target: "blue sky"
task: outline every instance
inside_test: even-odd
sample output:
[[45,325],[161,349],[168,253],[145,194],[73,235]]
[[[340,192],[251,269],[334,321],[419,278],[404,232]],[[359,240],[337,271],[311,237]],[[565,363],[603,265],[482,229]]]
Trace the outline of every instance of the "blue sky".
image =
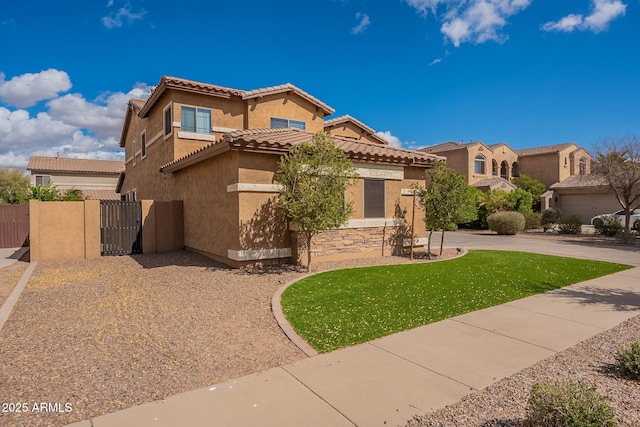
[[0,10],[0,38],[4,47],[0,61],[0,167],[24,167],[33,154],[110,159],[122,159],[118,143],[127,99],[146,96],[164,74],[245,90],[291,82],[336,109],[336,115],[350,114],[382,133],[392,144],[414,149],[450,140],[481,140],[487,143],[505,142],[516,149],[573,141],[588,148],[600,138],[618,134],[640,134],[640,0],[337,0],[224,2],[197,0],[182,2],[128,0],[7,2]]

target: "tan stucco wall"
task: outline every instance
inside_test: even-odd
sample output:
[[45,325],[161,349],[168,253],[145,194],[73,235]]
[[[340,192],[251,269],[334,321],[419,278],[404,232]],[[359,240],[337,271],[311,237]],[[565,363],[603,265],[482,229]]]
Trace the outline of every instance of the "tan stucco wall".
[[271,128],[271,117],[286,119],[292,119],[306,122],[306,130],[314,133],[323,131],[324,127],[324,120],[323,111],[317,110],[316,106],[292,93],[290,94],[280,94],[272,95],[259,99],[251,99],[247,100],[246,129],[267,128]]
[[570,154],[570,175],[580,175],[580,159],[584,159],[586,168],[585,169],[585,174],[591,174],[591,157],[589,153],[581,148],[574,151]]
[[559,181],[561,175],[560,173],[561,165],[559,153],[556,152],[538,155],[519,156],[520,173],[542,181],[547,187]]
[[100,257],[100,201],[92,200],[76,202],[43,202],[31,200],[30,205],[30,260],[40,262],[87,259]]
[[[469,173],[468,177],[468,183],[472,184],[481,180],[486,179],[491,177],[492,152],[489,148],[481,144],[468,147],[468,169]],[[482,155],[485,159],[485,174],[475,174],[475,157],[478,155]]]
[[[460,149],[443,152],[437,152],[433,154],[435,154],[446,157],[446,166],[464,175],[468,182],[472,178],[473,169],[469,167],[470,161],[469,153],[465,147]],[[471,162],[472,166],[474,164]]]
[[373,138],[356,125],[350,122],[346,122],[338,125],[330,126],[325,127],[325,131],[330,132],[334,136],[340,136],[356,140],[378,144],[382,144],[379,141]]
[[238,157],[240,153],[236,151],[232,151],[201,162],[188,168],[172,174],[175,181],[174,200],[183,200],[184,218],[184,243],[185,247],[194,249],[206,254],[210,254],[219,257],[227,257],[227,249],[239,247],[239,230],[238,226],[239,210],[238,192],[227,192],[227,186],[238,182]]

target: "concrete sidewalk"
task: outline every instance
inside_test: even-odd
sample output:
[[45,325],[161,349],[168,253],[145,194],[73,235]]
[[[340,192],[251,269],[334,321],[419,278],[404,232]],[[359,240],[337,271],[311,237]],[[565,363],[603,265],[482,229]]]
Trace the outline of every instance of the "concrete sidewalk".
[[375,426],[403,424],[413,416],[454,403],[475,389],[482,388],[609,328],[640,313],[640,252],[597,248],[499,236],[478,236],[448,233],[445,240],[448,246],[520,250],[629,263],[636,268],[439,322],[389,336],[360,345],[313,357],[262,372],[77,423],[73,427],[138,426],[239,426],[250,425],[273,426]]
[[12,264],[19,260],[29,249],[29,247],[21,247],[17,248],[0,248],[0,268],[7,267]]

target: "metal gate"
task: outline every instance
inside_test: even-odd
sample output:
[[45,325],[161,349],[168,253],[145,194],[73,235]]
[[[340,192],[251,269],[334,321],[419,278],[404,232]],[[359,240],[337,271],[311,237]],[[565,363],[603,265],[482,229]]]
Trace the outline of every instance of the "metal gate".
[[110,200],[100,200],[101,214],[101,255],[121,255],[138,254],[142,253],[142,215],[141,202],[137,202]]

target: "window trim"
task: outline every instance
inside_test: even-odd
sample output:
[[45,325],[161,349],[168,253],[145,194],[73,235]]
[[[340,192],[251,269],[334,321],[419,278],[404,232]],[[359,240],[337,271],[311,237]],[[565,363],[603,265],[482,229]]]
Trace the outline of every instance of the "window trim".
[[132,142],[132,156],[133,166],[136,166],[137,162],[136,155],[136,144],[135,140],[133,141]]
[[[173,104],[174,103],[170,102],[163,108],[163,131],[164,137],[165,139],[169,137],[173,134]],[[167,119],[167,109],[170,113],[170,116],[168,122]],[[167,126],[169,126],[169,131],[167,134]]]
[[[271,116],[270,119],[270,128],[294,128],[302,130],[306,130],[306,122],[301,120],[290,119],[286,118]],[[276,120],[282,120],[287,122],[287,126],[281,127],[275,127],[273,126],[273,122],[274,118]],[[299,127],[291,126],[292,121],[293,122],[300,123],[304,127]]]
[[[181,112],[180,117],[181,131],[187,133],[191,134],[206,135],[211,135],[213,131],[213,120],[212,109],[209,108],[196,106],[192,105],[182,104],[180,108]],[[199,110],[205,111],[209,111],[209,117],[208,132],[199,132],[198,119],[198,114]],[[183,121],[183,111],[185,108],[194,110],[194,130],[186,130]]]
[[[477,154],[474,158],[474,175],[486,175],[486,158],[485,156],[481,154]],[[478,168],[479,165],[481,165],[480,169],[482,170],[479,173]]]
[[[363,181],[363,219],[377,219],[386,218],[386,180],[382,179],[364,178]],[[382,182],[382,216],[367,216],[367,182]]]

